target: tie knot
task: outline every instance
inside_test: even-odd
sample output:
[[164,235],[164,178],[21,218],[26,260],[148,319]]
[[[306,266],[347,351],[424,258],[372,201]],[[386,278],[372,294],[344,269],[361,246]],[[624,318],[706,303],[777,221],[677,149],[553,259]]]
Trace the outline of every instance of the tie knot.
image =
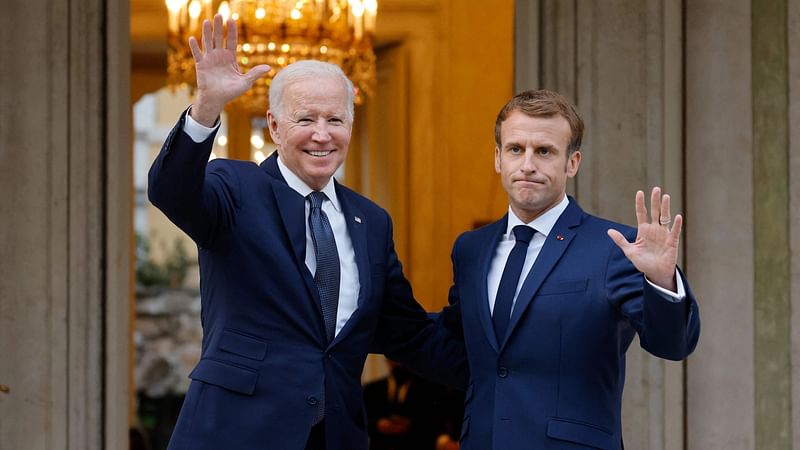
[[311,208],[321,208],[322,204],[324,200],[327,196],[323,192],[317,191],[313,191],[308,195],[309,201],[310,199]]
[[517,242],[524,242],[526,245],[529,244],[532,238],[536,231],[532,228],[528,226],[524,225],[518,225],[513,228],[514,235]]

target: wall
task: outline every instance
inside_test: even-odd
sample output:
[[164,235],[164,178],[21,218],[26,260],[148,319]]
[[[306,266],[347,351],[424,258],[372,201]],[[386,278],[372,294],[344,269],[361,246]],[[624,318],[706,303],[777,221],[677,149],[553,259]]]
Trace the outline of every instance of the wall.
[[705,0],[687,3],[686,110],[686,152],[687,212],[694,218],[687,232],[687,257],[691,271],[698,274],[695,290],[703,299],[704,335],[696,356],[689,362],[687,375],[688,397],[688,448],[773,449],[800,448],[798,428],[798,358],[800,354],[797,270],[798,241],[797,200],[797,145],[798,141],[797,110],[798,2],[793,0],[724,2]]
[[33,0],[23,5],[10,5],[0,18],[0,137],[0,188],[5,193],[0,200],[0,309],[0,383],[9,386],[9,392],[0,394],[0,442],[3,448],[32,450],[124,448],[127,441],[127,371],[130,228],[130,168],[128,140],[128,51],[126,2],[79,0],[66,3]]

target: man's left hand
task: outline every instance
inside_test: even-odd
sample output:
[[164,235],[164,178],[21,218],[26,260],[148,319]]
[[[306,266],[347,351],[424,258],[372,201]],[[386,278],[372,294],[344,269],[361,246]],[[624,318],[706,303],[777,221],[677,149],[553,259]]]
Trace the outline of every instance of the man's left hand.
[[648,218],[643,191],[637,191],[635,201],[635,207],[638,226],[636,241],[630,244],[618,230],[609,229],[608,234],[611,238],[638,270],[643,273],[652,283],[675,293],[677,289],[675,275],[679,241],[682,225],[682,216],[678,214],[673,219],[670,213],[670,198],[667,193],[662,196],[660,187],[653,187],[651,194],[650,214]]

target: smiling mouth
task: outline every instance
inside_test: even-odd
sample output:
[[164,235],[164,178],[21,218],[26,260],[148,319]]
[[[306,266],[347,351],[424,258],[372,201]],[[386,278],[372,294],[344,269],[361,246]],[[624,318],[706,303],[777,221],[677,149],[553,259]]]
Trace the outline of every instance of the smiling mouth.
[[322,151],[311,151],[307,150],[306,153],[312,156],[317,157],[325,157],[332,153],[333,151],[334,150]]

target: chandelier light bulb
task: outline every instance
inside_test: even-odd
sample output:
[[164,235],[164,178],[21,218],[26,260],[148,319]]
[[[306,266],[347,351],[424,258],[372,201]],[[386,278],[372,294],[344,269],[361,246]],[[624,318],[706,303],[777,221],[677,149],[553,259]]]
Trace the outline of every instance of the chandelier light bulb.
[[218,13],[222,16],[223,20],[223,21],[227,22],[231,14],[231,12],[229,4],[227,1],[222,1],[218,9]]
[[194,19],[198,19],[199,18],[202,11],[202,7],[200,1],[196,0],[192,0],[189,5],[189,14],[190,18]]
[[177,14],[184,5],[186,2],[186,0],[166,0],[165,2],[169,12]]

